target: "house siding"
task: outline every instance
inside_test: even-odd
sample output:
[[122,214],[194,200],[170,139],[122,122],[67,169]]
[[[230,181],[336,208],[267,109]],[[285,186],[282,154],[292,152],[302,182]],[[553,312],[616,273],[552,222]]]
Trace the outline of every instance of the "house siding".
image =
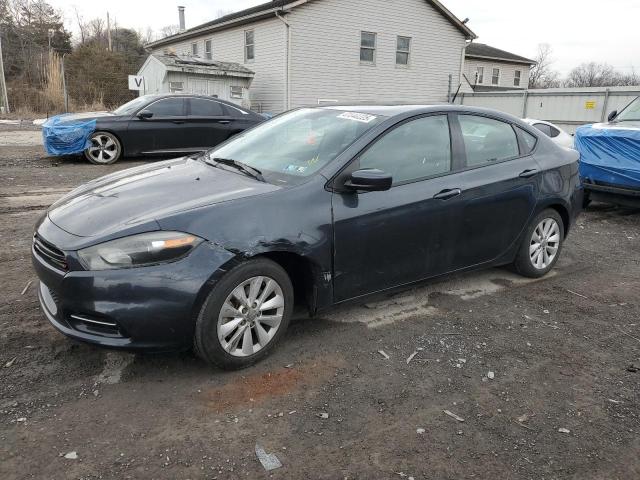
[[[191,55],[191,44],[197,41],[199,57],[204,58],[204,42],[208,39],[212,40],[213,60],[241,63],[256,73],[249,91],[250,108],[260,112],[282,112],[285,108],[285,82],[286,56],[286,27],[277,17],[212,33],[208,33],[197,37],[180,41],[154,49],[152,53],[160,53],[168,49],[173,50],[176,54]],[[244,53],[244,30],[254,29],[255,57],[253,61],[245,62]]]
[[[484,82],[477,84],[486,87],[496,87],[511,88],[515,89],[520,88],[524,89],[528,87],[530,68],[528,65],[503,62],[470,58],[466,58],[464,71],[467,78],[471,85],[475,85],[475,74],[478,67],[484,67]],[[500,74],[499,85],[493,85],[491,82],[492,68],[500,68]],[[522,73],[520,85],[519,87],[514,86],[515,71],[519,69]]]
[[[315,105],[321,100],[334,100],[340,103],[421,103],[446,101],[448,89],[448,75],[453,74],[453,90],[458,86],[465,36],[424,0],[323,0],[303,5],[286,17],[291,26],[290,106]],[[359,56],[361,31],[377,33],[375,65],[361,64]],[[411,36],[410,66],[395,66],[396,36]]]

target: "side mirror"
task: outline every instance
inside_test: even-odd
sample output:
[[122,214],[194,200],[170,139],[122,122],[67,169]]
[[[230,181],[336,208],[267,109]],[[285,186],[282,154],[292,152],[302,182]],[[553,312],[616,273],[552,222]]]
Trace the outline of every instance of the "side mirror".
[[615,110],[611,112],[610,113],[608,116],[608,121],[611,122],[615,119],[618,113],[617,110]]
[[138,111],[137,117],[142,120],[149,119],[153,116],[153,112],[152,112],[148,110],[143,110],[139,112]]
[[353,172],[345,183],[345,187],[351,190],[368,191],[381,191],[390,190],[392,183],[392,175],[377,169],[362,169]]

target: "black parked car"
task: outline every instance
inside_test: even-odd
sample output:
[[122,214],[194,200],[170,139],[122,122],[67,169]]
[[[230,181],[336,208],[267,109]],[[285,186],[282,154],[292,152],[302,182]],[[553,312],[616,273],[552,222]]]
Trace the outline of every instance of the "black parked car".
[[78,339],[109,347],[171,349],[194,347],[204,359],[226,368],[245,367],[266,355],[287,329],[295,301],[304,304],[312,314],[337,304],[453,272],[511,264],[524,276],[540,277],[552,269],[582,204],[577,152],[558,147],[541,132],[514,117],[488,110],[455,106],[392,106],[303,108],[286,113],[237,136],[198,158],[181,158],[118,172],[81,186],[53,205],[37,224],[32,249],[33,263],[40,279],[39,296],[46,317],[62,333]]
[[[232,136],[265,120],[263,116],[232,103],[208,96],[177,94],[156,94],[139,97],[121,106],[112,112],[92,112],[62,116],[56,126],[72,128],[74,124],[80,125],[88,120],[96,119],[96,126],[89,138],[93,145],[84,151],[85,158],[95,164],[110,164],[115,162],[125,154],[129,157],[157,155],[172,155],[205,151],[228,139]],[[58,144],[64,146],[64,138],[49,137],[44,140]],[[60,129],[63,137],[68,133],[64,129]]]

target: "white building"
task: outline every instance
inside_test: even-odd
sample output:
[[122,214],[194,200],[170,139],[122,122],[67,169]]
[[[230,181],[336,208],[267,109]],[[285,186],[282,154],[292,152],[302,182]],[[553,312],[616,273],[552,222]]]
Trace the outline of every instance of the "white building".
[[190,93],[214,96],[249,108],[248,90],[255,73],[243,65],[236,63],[207,60],[191,56],[183,56],[171,54],[150,54],[136,75],[144,77],[142,94],[165,93]]
[[249,92],[250,105],[254,110],[275,113],[300,106],[330,103],[425,103],[446,101],[451,74],[453,91],[463,81],[464,55],[467,42],[475,38],[475,34],[437,0],[277,0],[225,16],[147,45],[153,54],[172,53],[241,64],[256,73]]
[[475,91],[490,91],[524,89],[528,88],[530,70],[537,62],[518,55],[483,44],[474,42],[466,47],[465,58],[464,77],[469,86]]

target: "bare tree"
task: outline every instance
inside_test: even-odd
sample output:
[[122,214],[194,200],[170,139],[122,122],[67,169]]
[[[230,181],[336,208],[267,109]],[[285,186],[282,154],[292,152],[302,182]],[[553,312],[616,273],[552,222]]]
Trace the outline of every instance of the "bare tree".
[[566,87],[599,87],[620,85],[623,76],[611,66],[605,63],[590,62],[581,64],[570,71],[565,82]]
[[538,52],[534,60],[536,61],[536,65],[531,68],[529,79],[529,88],[548,88],[560,86],[559,73],[552,69],[553,60],[552,55],[552,47],[548,44],[545,43],[538,45]]
[[105,22],[101,17],[97,17],[88,22],[88,27],[87,29],[90,36],[97,40],[101,40],[106,36],[105,27]]
[[171,36],[176,34],[179,33],[180,29],[179,25],[175,24],[171,25],[169,25],[162,27],[159,31],[160,34],[160,38],[163,38]]
[[72,7],[74,10],[80,35],[80,43],[84,45],[87,38],[87,30],[88,26],[84,19],[80,14],[77,6]]

